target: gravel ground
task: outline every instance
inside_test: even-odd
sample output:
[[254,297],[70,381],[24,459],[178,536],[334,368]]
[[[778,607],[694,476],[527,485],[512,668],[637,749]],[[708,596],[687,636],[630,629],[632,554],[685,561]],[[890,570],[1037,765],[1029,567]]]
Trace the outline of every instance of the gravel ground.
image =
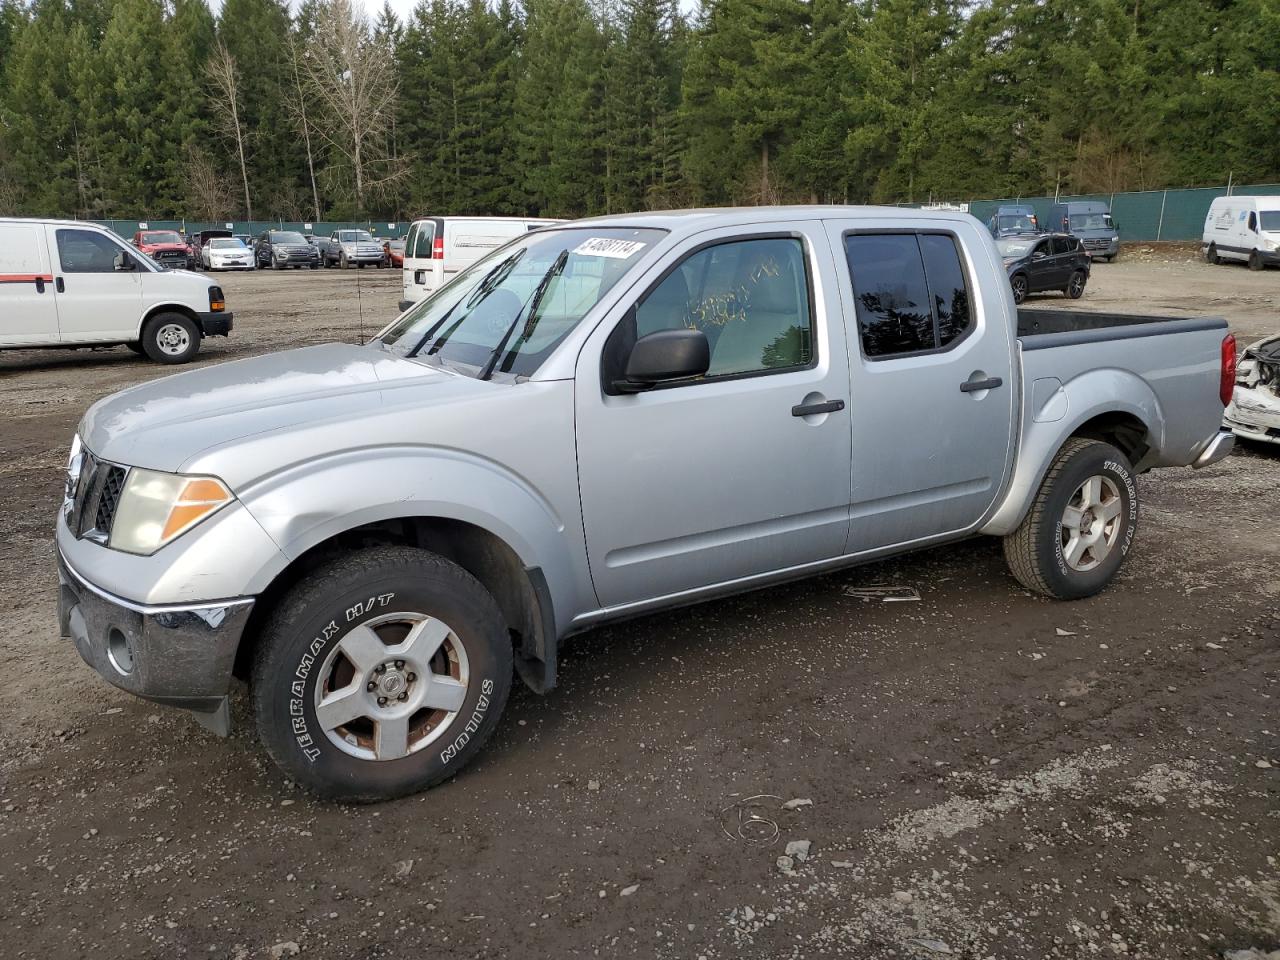
[[[1230,950],[1280,948],[1280,549],[1275,522],[1280,455],[1254,448],[1206,472],[1169,471],[1142,478],[1144,513],[1136,547],[1116,584],[1098,597],[1066,605],[1029,596],[1006,573],[997,542],[980,540],[595,631],[566,644],[559,687],[544,699],[517,689],[492,745],[460,777],[428,794],[371,808],[316,804],[283,779],[255,743],[241,696],[230,740],[209,737],[187,717],[134,699],[99,680],[57,636],[51,526],[67,443],[83,410],[102,394],[169,372],[116,350],[0,353],[0,608],[9,618],[0,645],[7,671],[0,706],[0,924],[7,957],[416,957],[820,957],[882,958],[1217,957]],[[233,337],[208,343],[199,364],[374,331],[395,313],[397,276],[368,270],[226,276],[223,282],[237,321]],[[1189,248],[1134,250],[1116,264],[1099,264],[1079,308],[1226,315],[1243,342],[1279,331],[1280,274],[1196,263]],[[919,603],[855,600],[843,588],[881,583],[915,587]]]

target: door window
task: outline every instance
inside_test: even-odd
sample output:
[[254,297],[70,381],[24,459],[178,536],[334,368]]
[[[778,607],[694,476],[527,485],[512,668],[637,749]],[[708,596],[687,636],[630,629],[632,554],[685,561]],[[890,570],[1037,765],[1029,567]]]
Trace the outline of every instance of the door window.
[[873,360],[924,352],[947,347],[966,333],[973,323],[971,302],[955,238],[948,234],[852,234],[845,238],[846,255],[854,293],[855,307],[864,355]]
[[624,359],[635,339],[662,330],[685,328],[702,330],[710,346],[709,378],[780,371],[810,366],[814,359],[808,271],[802,241],[792,237],[769,237],[719,243],[691,254],[650,291],[613,335],[608,353]]
[[93,231],[73,229],[57,229],[56,240],[61,268],[64,273],[114,273],[117,256],[124,253],[124,249],[105,236]]
[[1054,237],[1052,240],[1052,252],[1056,255],[1069,253],[1072,245],[1068,237]]
[[1257,232],[1257,216],[1255,212],[1250,212],[1248,219],[1248,229],[1252,232]]

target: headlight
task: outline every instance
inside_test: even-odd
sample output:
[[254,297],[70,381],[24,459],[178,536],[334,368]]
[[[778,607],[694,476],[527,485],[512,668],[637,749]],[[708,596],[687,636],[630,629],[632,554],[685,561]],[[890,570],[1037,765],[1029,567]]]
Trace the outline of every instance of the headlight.
[[231,493],[221,481],[213,477],[177,475],[133,467],[129,473],[115,516],[108,544],[112,548],[135,554],[150,555],[200,522],[234,499]]

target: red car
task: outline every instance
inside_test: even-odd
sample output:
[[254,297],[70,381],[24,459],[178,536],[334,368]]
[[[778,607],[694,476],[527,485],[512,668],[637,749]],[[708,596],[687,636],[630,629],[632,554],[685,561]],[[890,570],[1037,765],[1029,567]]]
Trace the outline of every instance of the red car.
[[406,242],[404,238],[386,240],[383,245],[384,254],[387,261],[391,267],[403,267],[404,255],[406,247]]
[[172,268],[186,269],[192,265],[192,253],[187,241],[175,230],[145,230],[135,233],[132,242],[137,249],[163,265]]

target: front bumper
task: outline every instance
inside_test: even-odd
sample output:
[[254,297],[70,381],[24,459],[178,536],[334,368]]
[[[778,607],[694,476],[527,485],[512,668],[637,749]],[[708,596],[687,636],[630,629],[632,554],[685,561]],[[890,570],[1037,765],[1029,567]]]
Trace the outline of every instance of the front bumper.
[[1280,398],[1258,388],[1249,388],[1236,384],[1233,399],[1224,412],[1223,426],[1239,437],[1260,442],[1280,443]]
[[253,598],[237,598],[205,603],[149,606],[128,601],[98,588],[77,573],[58,551],[60,636],[71,639],[83,660],[113,685],[151,701],[193,710],[202,724],[223,735],[229,732],[228,695],[237,648],[254,604]]
[[402,313],[415,305],[419,301],[411,300],[400,300],[398,306],[399,312]]
[[207,336],[228,336],[233,329],[233,312],[205,312],[197,314],[203,335]]

